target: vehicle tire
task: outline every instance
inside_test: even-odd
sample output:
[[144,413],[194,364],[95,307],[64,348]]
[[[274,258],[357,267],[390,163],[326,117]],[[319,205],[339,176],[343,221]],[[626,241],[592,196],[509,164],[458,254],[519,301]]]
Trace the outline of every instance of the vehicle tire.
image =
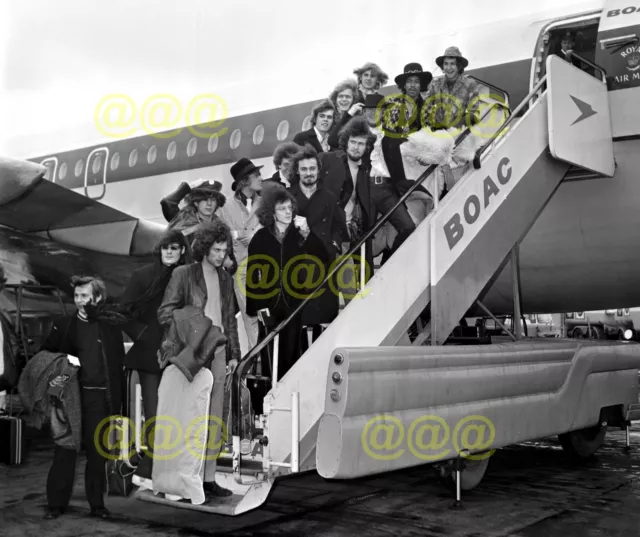
[[[461,491],[469,491],[475,489],[481,482],[485,474],[489,464],[490,457],[488,456],[481,460],[465,460],[465,467],[461,472]],[[453,463],[453,461],[448,461],[448,463],[442,466],[440,472],[440,478],[443,484],[449,489],[456,492],[456,478]]]
[[559,435],[559,440],[564,450],[569,454],[580,459],[586,459],[591,458],[603,443],[607,430],[607,426],[599,424],[595,426],[566,433]]
[[603,328],[595,326],[591,326],[590,339],[597,340],[606,339],[606,337]]
[[581,339],[585,338],[585,334],[580,327],[576,327],[571,333],[571,337],[577,339]]

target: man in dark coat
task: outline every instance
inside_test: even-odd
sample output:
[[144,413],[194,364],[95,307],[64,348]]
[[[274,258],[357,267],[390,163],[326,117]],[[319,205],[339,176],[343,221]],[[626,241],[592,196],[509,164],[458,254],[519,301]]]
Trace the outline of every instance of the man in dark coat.
[[[141,338],[136,340],[125,357],[125,368],[137,371],[140,381],[144,410],[145,421],[151,423],[156,414],[158,403],[158,391],[162,376],[162,372],[158,363],[157,353],[160,348],[164,335],[164,331],[157,318],[157,313],[174,269],[189,260],[186,239],[179,230],[168,230],[163,234],[154,250],[155,261],[134,271],[120,300],[123,305],[137,321],[145,325],[146,329]],[[152,472],[153,437],[151,428],[147,428],[145,443],[148,451],[137,467],[136,476],[142,480],[150,480]]]
[[[96,432],[100,428],[99,439],[107,428],[105,421],[108,416],[121,415],[122,408],[124,347],[122,332],[122,319],[116,314],[110,315],[102,307],[106,299],[106,288],[102,280],[92,277],[74,276],[71,281],[74,292],[74,300],[78,311],[55,321],[42,349],[55,353],[66,353],[78,359],[80,364],[79,378],[81,391],[82,436],[87,455],[85,475],[85,489],[92,516],[109,519],[110,514],[104,505],[104,495],[106,487],[105,459],[104,454],[109,448],[93,440]],[[75,450],[56,445],[47,483],[48,510],[44,518],[51,519],[59,517],[67,507],[70,500],[74,484],[77,455]]]
[[[297,205],[294,196],[284,188],[278,185],[274,185],[264,193],[258,217],[263,227],[255,233],[249,245],[247,273],[247,313],[253,316],[266,309],[270,320],[268,330],[287,319],[313,289],[307,286],[309,262],[304,256],[312,256],[326,264],[333,262],[323,242],[309,227],[305,218],[297,215]],[[299,349],[302,321],[299,313],[287,324],[279,334],[278,381],[282,378],[300,356]],[[266,356],[263,356],[263,374],[272,376],[272,369]],[[268,329],[261,325],[262,337]]]
[[329,139],[329,135],[334,122],[335,110],[335,106],[329,99],[325,99],[314,106],[311,113],[311,128],[306,131],[299,132],[294,136],[293,141],[303,147],[308,144],[318,153],[330,150]]
[[[300,217],[305,217],[312,232],[322,240],[331,260],[335,260],[342,250],[341,244],[349,239],[343,210],[339,205],[337,196],[317,184],[321,169],[319,157],[311,148],[306,148],[294,157],[292,164],[293,181],[294,185],[290,190],[296,200]],[[319,295],[309,302],[303,311],[302,324],[307,327],[313,327],[313,341],[321,334],[324,325],[331,323],[338,314],[339,302],[337,294],[332,290],[336,288],[327,284],[318,291]],[[309,282],[313,282],[314,287],[327,276],[331,267],[331,263],[325,264],[323,269],[310,265],[314,272],[310,277]]]
[[[173,311],[188,306],[193,306],[203,310],[204,314],[223,332],[227,339],[226,345],[219,348],[211,359],[210,368],[214,378],[209,414],[222,419],[227,365],[233,372],[241,356],[236,315],[239,310],[235,296],[232,276],[222,269],[223,263],[233,248],[230,229],[219,220],[202,226],[196,232],[193,247],[193,256],[196,262],[174,270],[158,312],[158,321],[167,331],[173,322]],[[218,485],[215,480],[218,453],[226,439],[216,438],[207,441],[204,481],[204,490],[208,497],[221,497],[230,496],[233,492]]]

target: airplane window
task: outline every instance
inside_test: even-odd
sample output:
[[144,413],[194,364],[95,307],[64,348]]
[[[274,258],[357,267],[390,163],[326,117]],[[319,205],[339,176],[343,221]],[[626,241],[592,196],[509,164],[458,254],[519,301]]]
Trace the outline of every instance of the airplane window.
[[75,172],[75,177],[80,177],[83,171],[84,167],[84,163],[83,159],[79,159],[76,164],[74,172]]
[[157,147],[154,145],[149,148],[147,156],[147,162],[152,165],[155,161],[157,156]]
[[216,135],[214,135],[209,138],[208,145],[208,152],[213,154],[216,150],[218,146],[219,141],[219,137]]
[[92,166],[92,170],[93,174],[97,174],[100,171],[102,163],[101,161],[102,159],[100,155],[97,155],[93,161]]
[[112,157],[110,167],[112,171],[115,171],[119,166],[120,156],[118,152],[115,152]]
[[230,138],[230,146],[232,150],[235,150],[239,145],[241,141],[241,133],[240,129],[235,129],[232,134]]
[[131,151],[129,158],[129,165],[130,167],[134,167],[136,165],[138,157],[138,149],[136,148]]
[[283,141],[287,138],[289,131],[289,122],[286,120],[284,120],[279,123],[277,130],[277,137],[279,141]]
[[264,127],[263,125],[259,125],[255,127],[253,134],[253,142],[256,146],[261,144],[264,139]]
[[66,162],[63,162],[60,167],[59,174],[59,178],[60,180],[64,180],[66,176],[68,168],[68,167]]
[[191,138],[191,139],[187,145],[187,156],[191,157],[196,154],[196,149],[198,149],[198,139],[196,138]]
[[302,125],[302,129],[300,130],[304,131],[309,130],[311,127],[311,115],[308,115],[304,120]]
[[173,160],[175,157],[177,149],[177,145],[175,141],[172,141],[169,145],[167,149],[167,160]]

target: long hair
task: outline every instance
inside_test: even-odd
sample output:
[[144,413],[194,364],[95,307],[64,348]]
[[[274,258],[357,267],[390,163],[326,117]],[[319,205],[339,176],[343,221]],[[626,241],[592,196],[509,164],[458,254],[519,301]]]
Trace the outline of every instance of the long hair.
[[297,143],[293,142],[283,142],[277,146],[273,154],[273,162],[276,168],[279,169],[284,159],[290,158],[296,154],[302,148]]
[[329,96],[329,100],[334,104],[335,108],[335,114],[334,114],[336,123],[342,116],[343,112],[339,109],[337,101],[338,94],[347,89],[351,90],[353,97],[352,105],[356,103],[358,98],[358,82],[354,79],[345,79],[336,85],[336,86]]
[[257,217],[259,222],[263,227],[272,229],[275,224],[275,208],[278,203],[283,203],[287,201],[291,201],[293,210],[292,218],[295,218],[298,210],[296,201],[293,195],[281,185],[275,184],[263,193],[261,203],[256,212]]
[[376,138],[370,130],[369,126],[365,117],[361,116],[356,116],[347,122],[345,126],[339,132],[339,148],[346,151],[350,137],[365,137],[367,141],[367,149],[369,152],[372,148]]
[[231,235],[229,227],[220,219],[214,219],[211,222],[201,225],[194,235],[193,245],[192,249],[193,257],[196,262],[201,262],[208,254],[214,243],[227,243],[227,255],[233,259],[233,248]]
[[316,161],[318,170],[318,178],[319,180],[322,167],[321,162],[315,149],[310,144],[306,144],[302,150],[295,154],[292,160],[291,171],[291,184],[300,184],[300,178],[298,168],[300,161],[308,159],[313,159]]

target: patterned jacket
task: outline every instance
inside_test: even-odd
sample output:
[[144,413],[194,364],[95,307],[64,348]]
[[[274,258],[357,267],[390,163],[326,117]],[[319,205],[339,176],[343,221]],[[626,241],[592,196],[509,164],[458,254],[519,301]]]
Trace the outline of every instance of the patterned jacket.
[[426,94],[423,109],[423,116],[425,123],[433,129],[446,128],[463,128],[473,125],[471,117],[478,119],[480,100],[478,82],[464,75],[460,75],[450,90],[444,76],[437,79],[432,82]]

